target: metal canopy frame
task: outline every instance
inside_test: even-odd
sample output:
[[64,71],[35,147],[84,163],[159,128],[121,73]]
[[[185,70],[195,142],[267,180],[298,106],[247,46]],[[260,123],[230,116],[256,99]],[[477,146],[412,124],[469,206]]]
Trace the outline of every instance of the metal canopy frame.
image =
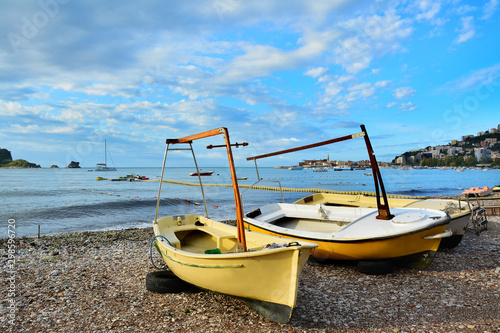
[[[265,158],[279,155],[294,152],[313,148],[344,141],[361,137],[365,137],[364,138],[368,153],[374,179],[376,194],[378,213],[377,219],[381,219],[388,220],[394,217],[390,212],[388,201],[380,170],[377,163],[365,126],[360,124],[361,132],[324,141],[302,146],[260,155],[246,158],[249,160],[254,160],[257,171],[257,175],[259,176],[257,165],[257,159]],[[380,195],[382,195],[383,203],[381,201]]]
[[[224,127],[220,127],[212,130],[176,139],[166,139],[166,148],[164,157],[162,170],[159,188],[159,192],[157,200],[157,204],[154,223],[157,223],[159,206],[164,173],[168,150],[191,150],[193,153],[193,158],[195,162],[202,191],[205,205],[205,210],[208,218],[207,208],[200,175],[192,147],[192,141],[218,135],[224,135],[225,141],[225,145],[221,145],[216,147],[226,147],[231,175],[235,201],[235,202],[238,236],[238,241],[243,251],[247,251],[245,232],[243,224],[243,212],[234,163],[231,146],[238,146],[239,144],[231,145],[228,130]],[[189,144],[191,148],[170,148],[170,145],[175,145],[177,144]]]

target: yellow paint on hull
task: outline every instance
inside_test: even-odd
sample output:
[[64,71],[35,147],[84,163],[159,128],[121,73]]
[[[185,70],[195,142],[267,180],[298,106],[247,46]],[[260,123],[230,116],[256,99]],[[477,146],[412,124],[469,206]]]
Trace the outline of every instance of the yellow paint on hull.
[[[390,208],[420,208],[441,210],[447,213],[450,217],[450,222],[447,228],[452,232],[452,236],[441,240],[440,248],[448,249],[453,248],[459,245],[464,234],[471,220],[471,210],[464,199],[461,203],[459,200],[447,199],[421,199],[389,198],[388,201]],[[376,196],[366,196],[361,194],[355,195],[323,193],[316,193],[300,199],[293,203],[300,204],[314,205],[319,204],[339,206],[357,207],[366,208],[377,208]],[[478,208],[473,206],[473,210]]]
[[[283,241],[283,239],[253,232],[246,232],[248,252],[238,252],[237,231],[235,227],[195,215],[185,215],[177,217],[168,217],[160,219],[154,226],[155,235],[163,235],[170,243],[163,241],[156,241],[165,262],[173,273],[183,280],[201,288],[249,300],[257,300],[260,304],[267,303],[285,310],[286,314],[267,314],[271,316],[279,316],[271,319],[280,322],[288,322],[296,302],[299,275],[306,264],[312,249],[317,245],[309,242],[302,242],[301,245],[271,249],[264,249],[265,245]],[[219,248],[222,254],[205,254],[205,250]]]
[[424,237],[439,234],[445,231],[445,225],[435,227],[431,229],[414,233],[412,234],[383,239],[345,242],[316,239],[305,239],[290,235],[279,234],[245,223],[245,227],[257,232],[302,241],[310,241],[320,245],[312,251],[312,256],[319,259],[348,260],[368,260],[395,259],[423,253],[436,252],[440,243],[440,239],[424,239]]

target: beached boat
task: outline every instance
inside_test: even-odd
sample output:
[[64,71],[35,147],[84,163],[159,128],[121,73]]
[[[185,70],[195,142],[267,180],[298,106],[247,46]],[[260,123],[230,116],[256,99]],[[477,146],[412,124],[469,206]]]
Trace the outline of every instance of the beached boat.
[[[451,237],[442,238],[439,248],[453,248],[459,245],[469,225],[472,226],[480,224],[487,218],[478,203],[469,202],[468,198],[456,199],[442,199],[388,198],[389,205],[394,208],[420,208],[441,210],[449,215],[451,220],[447,227],[452,233]],[[320,193],[315,193],[294,202],[296,204],[335,206],[348,207],[373,208],[377,207],[376,197],[364,195]]]
[[111,167],[107,166],[107,144],[105,139],[105,147],[104,151],[105,159],[105,163],[98,163],[96,166],[95,172],[96,171],[117,171],[117,168],[115,167]]
[[[311,250],[318,245],[304,241],[298,242],[245,230],[243,226],[243,214],[241,202],[228,132],[225,127],[178,139],[168,139],[161,177],[162,181],[168,151],[192,149],[191,144],[193,140],[224,134],[234,192],[237,227],[209,219],[204,195],[205,210],[207,217],[196,215],[182,215],[157,218],[163,180],[160,184],[155,218],[153,226],[155,236],[154,241],[169,269],[177,276],[183,280],[204,289],[237,297],[261,314],[277,322],[286,323],[290,320],[296,301],[299,276],[309,257]],[[189,144],[190,148],[173,149],[177,144]],[[203,188],[200,177],[200,185],[203,194]]]
[[482,187],[471,187],[468,189],[462,192],[462,194],[469,197],[473,197],[478,196],[482,197],[490,195],[493,191],[493,188],[486,186]]
[[493,187],[493,191],[496,192],[500,192],[500,185],[497,185]]
[[199,172],[192,172],[191,171],[190,176],[210,176],[215,172],[213,171],[201,171]]
[[393,218],[389,219],[376,219],[378,212],[376,208],[361,208],[318,205],[304,205],[296,204],[276,203],[267,205],[247,213],[244,218],[245,225],[249,230],[298,240],[318,243],[319,247],[312,251],[313,257],[320,259],[363,261],[383,260],[418,268],[427,267],[432,261],[441,239],[452,234],[444,229],[449,221],[447,214],[439,210],[417,209],[392,209]]
[[247,160],[254,160],[307,149],[360,137],[364,137],[370,160],[376,191],[376,208],[338,207],[331,207],[320,204],[312,206],[296,204],[270,204],[247,213],[244,218],[246,228],[258,232],[299,240],[312,241],[320,245],[312,251],[312,256],[319,259],[350,260],[358,261],[358,267],[374,264],[397,263],[416,268],[424,268],[431,264],[442,238],[451,236],[451,231],[445,229],[450,220],[447,214],[439,210],[402,208],[390,211],[380,171],[364,125],[360,125],[362,132],[334,139],[272,153],[247,158]]

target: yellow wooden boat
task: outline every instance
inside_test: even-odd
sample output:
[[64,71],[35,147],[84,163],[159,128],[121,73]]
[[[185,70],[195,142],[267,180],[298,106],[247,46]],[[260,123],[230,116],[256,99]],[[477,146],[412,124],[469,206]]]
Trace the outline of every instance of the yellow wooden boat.
[[318,245],[303,241],[299,243],[288,240],[284,243],[282,238],[260,234],[255,232],[246,232],[246,243],[249,251],[239,251],[236,227],[196,215],[161,217],[154,226],[154,235],[162,235],[157,240],[157,245],[166,263],[171,271],[183,280],[204,289],[233,296],[242,300],[253,309],[274,321],[286,324],[290,319],[296,303],[299,276],[309,257],[311,250]]
[[[242,300],[259,313],[279,323],[288,323],[296,304],[299,276],[310,255],[311,250],[318,245],[310,242],[288,241],[284,243],[282,238],[246,231],[243,226],[243,215],[229,137],[226,127],[178,139],[168,139],[161,179],[162,180],[168,150],[192,150],[191,141],[220,134],[224,135],[227,150],[233,185],[235,200],[237,227],[212,220],[207,217],[196,215],[183,215],[158,218],[158,210],[160,199],[158,199],[156,214],[153,224],[156,245],[169,269],[177,276],[183,280],[204,289],[233,296]],[[189,144],[189,148],[172,149],[172,145]],[[159,198],[160,198],[162,181],[160,181]],[[207,214],[206,201],[203,194]],[[222,146],[209,146],[213,148]]]
[[[394,208],[414,208],[435,209],[440,210],[446,213],[450,216],[450,222],[446,229],[451,231],[452,235],[442,239],[439,248],[441,249],[445,248],[450,249],[459,245],[469,225],[472,227],[480,226],[487,222],[486,214],[484,209],[480,207],[479,200],[475,202],[465,197],[458,199],[438,199],[396,198],[388,198],[389,205]],[[316,205],[319,204],[329,206],[356,207],[369,208],[377,207],[376,197],[363,195],[320,193],[316,193],[298,200],[293,203],[298,204]]]
[[298,240],[318,243],[319,247],[312,251],[312,256],[319,259],[350,260],[358,261],[358,268],[371,264],[400,263],[416,268],[424,268],[431,264],[442,238],[449,237],[452,233],[445,228],[449,221],[448,215],[440,210],[416,209],[402,208],[391,211],[378,165],[364,125],[361,125],[361,132],[333,139],[276,152],[250,157],[246,160],[254,160],[257,171],[257,178],[260,179],[256,161],[259,159],[321,146],[337,142],[363,137],[368,151],[376,191],[375,208],[341,207],[333,207],[320,204],[313,206],[294,204],[270,204],[250,212],[244,218],[246,228],[259,232]]

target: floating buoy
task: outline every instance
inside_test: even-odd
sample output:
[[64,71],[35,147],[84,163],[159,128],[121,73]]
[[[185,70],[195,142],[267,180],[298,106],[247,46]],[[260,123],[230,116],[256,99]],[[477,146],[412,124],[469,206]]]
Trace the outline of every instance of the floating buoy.
[[103,192],[99,192],[99,194],[103,194]]
[[212,205],[212,207],[217,208],[219,206],[215,205]]
[[153,196],[153,198],[158,198],[155,196]]
[[135,198],[139,198],[139,196],[135,196]]
[[130,198],[129,194],[128,196],[127,194],[126,198]]
[[189,199],[185,199],[186,202],[190,202],[190,200]]
[[82,188],[82,190],[85,190],[85,188]]
[[115,196],[120,197],[119,193],[118,195]]

